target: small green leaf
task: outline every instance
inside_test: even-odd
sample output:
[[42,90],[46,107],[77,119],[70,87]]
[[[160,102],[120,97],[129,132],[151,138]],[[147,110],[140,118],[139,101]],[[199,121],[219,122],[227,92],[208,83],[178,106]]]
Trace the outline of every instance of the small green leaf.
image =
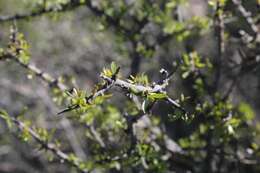
[[118,67],[115,62],[112,62],[111,65],[111,70],[112,74],[115,74],[118,68]]
[[163,99],[167,97],[167,94],[165,93],[149,93],[148,96],[149,99]]
[[166,4],[167,9],[168,8],[172,8],[176,6],[176,1],[171,1],[167,3]]
[[185,79],[189,76],[190,72],[191,71],[186,71],[182,74],[182,78]]
[[0,110],[0,117],[4,119],[6,122],[8,126],[8,128],[11,128],[13,124],[13,123],[10,116],[9,115],[5,110],[1,109]]
[[249,105],[245,103],[240,103],[239,108],[238,106],[239,112],[242,112],[240,113],[244,114],[246,120],[252,120],[255,116],[255,114],[250,105]]
[[228,125],[227,128],[229,134],[232,135],[235,133],[234,130],[234,128],[230,125]]

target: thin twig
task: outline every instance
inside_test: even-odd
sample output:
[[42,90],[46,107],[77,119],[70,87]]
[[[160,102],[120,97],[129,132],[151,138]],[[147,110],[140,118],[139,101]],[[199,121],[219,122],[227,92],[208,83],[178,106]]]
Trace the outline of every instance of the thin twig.
[[27,20],[33,17],[37,17],[42,15],[44,14],[48,14],[54,12],[63,12],[72,10],[81,6],[85,5],[85,3],[79,2],[77,3],[72,3],[60,4],[60,8],[51,8],[47,9],[45,8],[41,8],[41,9],[37,11],[33,11],[25,14],[19,14],[8,16],[0,16],[0,23],[13,21],[16,20]]
[[24,123],[13,117],[10,117],[10,120],[17,126],[20,131],[24,131],[26,128],[26,130],[35,140],[35,141],[41,145],[41,148],[43,148],[47,150],[52,152],[55,155],[62,161],[60,162],[64,161],[78,169],[79,171],[83,173],[87,173],[88,171],[80,166],[80,164],[83,162],[79,160],[77,161],[72,161],[69,156],[58,148],[55,144],[51,143],[49,143],[41,138],[38,133],[31,128],[24,124]]
[[224,14],[223,7],[218,0],[217,2],[215,14],[215,34],[217,38],[217,51],[216,68],[216,74],[214,83],[214,87],[215,91],[217,91],[221,77],[222,67],[222,63],[223,55],[225,50],[224,33],[225,28],[224,21]]
[[[43,71],[34,65],[30,63],[25,63],[20,60],[19,57],[16,56],[11,54],[12,53],[6,53],[2,55],[0,59],[8,59],[12,60],[29,71],[33,73],[43,81],[51,88],[55,87],[59,89],[61,92],[65,91],[68,87],[62,83],[57,79],[56,79],[49,74]],[[67,118],[64,118],[60,123],[67,133],[66,134],[71,145],[77,156],[80,156],[80,158],[86,158],[86,156],[84,153],[79,141],[78,140],[75,134],[72,126],[70,122]]]
[[40,69],[34,65],[30,63],[27,63],[27,64],[23,62],[17,57],[13,55],[6,53],[8,54],[4,54],[1,58],[5,59],[9,59],[14,61],[18,64],[34,74],[41,79],[51,87],[55,86],[56,87],[62,91],[66,90],[68,87],[60,82],[49,74],[45,72],[44,72]]
[[254,37],[256,42],[260,42],[260,33],[258,27],[255,23],[253,18],[251,12],[247,11],[242,4],[241,0],[232,0],[232,1],[236,6],[238,10],[244,18],[245,18],[251,29],[254,33],[255,37]]
[[[85,98],[86,102],[86,103],[90,104],[93,100],[99,96],[104,95],[114,84],[116,80],[116,76],[119,72],[120,68],[119,67],[110,79],[112,80],[106,82],[106,83],[102,85],[100,89],[96,92],[94,92],[89,96]],[[76,104],[75,105],[71,105],[57,113],[59,115],[76,109],[80,108],[80,106]]]
[[[167,85],[168,85],[168,81],[160,85],[158,84],[153,87],[140,85],[130,83],[120,79],[116,79],[114,82],[114,85],[119,87],[128,91],[134,91],[134,95],[135,94],[139,95],[137,94],[148,93],[164,93],[164,91]],[[186,113],[185,109],[181,107],[178,103],[169,97],[167,96],[165,99],[175,107]],[[111,83],[112,79],[108,77],[103,75],[104,76],[101,76],[104,80],[109,81],[110,81]]]

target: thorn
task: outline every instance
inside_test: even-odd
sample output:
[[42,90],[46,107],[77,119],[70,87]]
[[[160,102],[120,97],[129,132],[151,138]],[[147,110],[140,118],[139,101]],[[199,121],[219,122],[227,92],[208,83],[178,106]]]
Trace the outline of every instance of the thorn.
[[71,105],[73,106],[69,106],[69,107],[64,109],[57,113],[57,115],[58,115],[71,111],[76,109],[79,108],[79,105]]

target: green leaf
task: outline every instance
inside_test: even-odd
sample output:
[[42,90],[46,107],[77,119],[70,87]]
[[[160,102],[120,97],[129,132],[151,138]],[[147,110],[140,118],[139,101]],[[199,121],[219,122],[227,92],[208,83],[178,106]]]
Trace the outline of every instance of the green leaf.
[[235,133],[234,128],[230,125],[228,125],[227,128],[229,134],[232,135]]
[[9,115],[5,110],[1,109],[0,110],[0,117],[5,120],[8,126],[8,128],[11,128],[13,124],[13,121],[12,121],[10,116]]
[[32,138],[32,137],[29,131],[29,125],[32,123],[30,121],[26,121],[22,123],[24,123],[24,126],[19,137],[25,142],[27,142],[31,140]]
[[182,74],[182,78],[185,79],[189,76],[190,72],[191,71],[186,71]]
[[111,63],[111,70],[112,74],[115,74],[118,68],[118,67],[114,61]]
[[176,6],[176,1],[172,1],[167,3],[166,4],[167,9],[168,8],[172,8]]
[[239,112],[242,112],[240,113],[244,114],[245,119],[248,120],[252,120],[255,116],[255,114],[253,110],[250,105],[249,105],[246,103],[240,103],[239,108],[238,106]]
[[171,22],[167,22],[164,28],[163,29],[164,33],[168,34],[172,34],[174,32],[175,28],[175,24],[172,20]]
[[167,94],[165,93],[148,93],[148,98],[151,99],[163,99],[167,97]]

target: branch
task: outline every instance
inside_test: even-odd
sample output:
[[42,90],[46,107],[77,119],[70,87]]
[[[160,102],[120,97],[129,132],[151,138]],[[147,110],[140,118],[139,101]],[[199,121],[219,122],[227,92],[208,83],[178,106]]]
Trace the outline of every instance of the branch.
[[[111,80],[106,82],[106,83],[102,85],[100,89],[96,92],[94,92],[89,96],[84,99],[87,101],[85,102],[90,104],[93,100],[99,96],[106,94],[104,93],[106,92],[113,86],[115,81],[116,81],[116,77],[119,72],[120,68],[117,68],[116,72],[112,75]],[[76,104],[72,105],[71,105],[63,110],[57,113],[58,115],[67,112],[80,108],[80,106]]]
[[66,90],[68,87],[65,85],[61,83],[56,79],[49,74],[45,72],[44,72],[40,69],[34,65],[30,63],[27,63],[27,64],[23,62],[17,57],[11,54],[6,53],[8,54],[3,54],[0,58],[13,60],[14,61],[18,64],[23,67],[29,71],[30,71],[40,78],[41,79],[46,83],[47,83],[49,87],[53,87],[54,86],[61,90],[62,91]]
[[81,2],[77,2],[79,3],[72,3],[60,4],[60,8],[53,8],[47,9],[43,8],[39,10],[34,12],[30,12],[25,14],[18,14],[11,16],[0,16],[0,23],[13,21],[16,20],[27,20],[33,17],[37,17],[42,15],[54,12],[63,12],[72,10],[81,6],[85,5],[85,3]]
[[104,16],[105,20],[111,25],[117,28],[117,29],[125,34],[129,35],[129,33],[132,33],[132,30],[130,30],[124,27],[120,24],[120,19],[118,18],[114,18],[106,14],[105,11],[101,10],[94,6],[92,4],[91,0],[86,0],[85,5],[86,3],[86,5],[92,13],[93,13],[97,16],[100,17]]
[[216,68],[216,73],[214,83],[214,90],[217,91],[219,84],[220,78],[221,80],[222,63],[223,55],[225,50],[224,33],[225,31],[224,16],[223,6],[221,5],[219,1],[218,1],[216,5],[215,18],[214,17],[215,27],[215,34],[217,38],[217,51]]
[[[50,88],[55,87],[57,87],[61,92],[65,91],[68,87],[60,82],[49,74],[43,71],[34,65],[29,63],[27,64],[23,63],[19,58],[10,54],[4,54],[0,59],[2,58],[5,59],[10,59],[14,61],[29,71],[30,71],[35,74],[35,75],[41,79],[46,83],[47,83]],[[79,152],[84,150],[81,147],[79,142],[76,136],[72,126],[69,120],[65,118],[60,122],[60,123],[66,132],[66,134],[71,145],[77,156],[80,156],[80,158],[86,158],[84,152]]]
[[[71,165],[72,166],[76,168],[81,172],[83,173],[87,173],[88,171],[80,166],[80,165],[82,162],[81,160],[75,161],[71,160],[69,155],[68,155],[59,149],[55,144],[51,143],[49,143],[41,138],[38,133],[31,128],[24,124],[24,123],[13,117],[10,117],[9,120],[10,120],[17,126],[20,131],[22,131],[25,129],[27,130],[30,135],[34,138],[37,143],[41,145],[41,148],[45,149],[52,152],[55,155],[60,159],[61,163],[64,161]],[[4,119],[3,118],[1,115],[0,118]]]
[[238,10],[244,18],[245,18],[251,29],[254,33],[255,37],[254,37],[256,42],[260,42],[260,33],[258,28],[254,21],[253,17],[252,16],[251,12],[248,12],[244,7],[242,4],[241,0],[232,0],[232,1],[237,8]]
[[[168,81],[169,80],[165,80],[166,82],[162,83],[161,85],[157,84],[154,87],[146,86],[135,84],[130,83],[120,79],[116,79],[114,82],[114,85],[131,92],[131,91],[134,92],[135,95],[140,95],[144,93],[158,93],[165,94],[165,89],[168,84]],[[165,100],[166,100],[170,103],[175,107],[179,109],[183,112],[186,113],[185,109],[180,106],[180,104],[179,104],[168,96],[166,96]],[[113,80],[109,77],[102,75],[101,76],[102,78],[107,81],[112,82]]]
[[91,0],[86,0],[86,2],[81,2],[79,1],[75,2],[71,2],[64,4],[58,4],[61,6],[58,8],[53,7],[48,9],[47,9],[44,7],[39,10],[30,12],[25,14],[17,14],[9,16],[0,16],[0,23],[13,21],[16,20],[27,20],[33,17],[37,17],[42,15],[51,13],[55,12],[59,13],[73,10],[82,6],[87,6],[89,10],[97,16],[100,17],[104,16],[107,22],[113,26],[117,27],[119,30],[125,34],[132,32],[132,30],[127,29],[120,25],[120,20],[118,19],[116,19],[106,14],[105,11],[101,10],[94,6],[92,4]]

